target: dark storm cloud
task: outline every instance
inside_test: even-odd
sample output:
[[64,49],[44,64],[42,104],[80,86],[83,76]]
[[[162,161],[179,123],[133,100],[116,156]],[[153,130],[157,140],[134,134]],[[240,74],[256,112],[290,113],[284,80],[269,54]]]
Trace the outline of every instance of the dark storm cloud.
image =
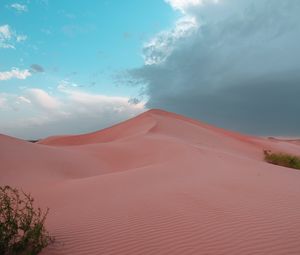
[[[263,0],[259,1],[249,0],[224,0],[217,4],[208,4],[186,11],[188,15],[192,15],[197,19],[199,26],[196,31],[187,37],[177,39],[172,51],[162,63],[146,65],[141,68],[129,71],[131,79],[139,81],[146,86],[146,93],[149,98],[147,108],[162,108],[190,116],[219,126],[253,134],[284,135],[300,135],[300,45],[300,0]],[[152,58],[155,59],[155,54],[161,52],[154,49]],[[168,37],[173,34],[165,35],[166,41],[170,41]]]
[[39,72],[44,72],[44,68],[40,65],[36,64],[32,64],[30,67],[32,72],[41,73]]

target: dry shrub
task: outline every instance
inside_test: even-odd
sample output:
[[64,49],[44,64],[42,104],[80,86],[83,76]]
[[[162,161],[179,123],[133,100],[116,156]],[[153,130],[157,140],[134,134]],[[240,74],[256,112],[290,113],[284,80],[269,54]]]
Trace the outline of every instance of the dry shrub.
[[39,253],[44,248],[54,241],[54,238],[49,235],[44,225],[49,209],[44,212],[39,208],[35,209],[34,206],[34,200],[31,195],[17,190],[8,186],[0,187],[0,254],[3,255],[19,254],[34,255]]

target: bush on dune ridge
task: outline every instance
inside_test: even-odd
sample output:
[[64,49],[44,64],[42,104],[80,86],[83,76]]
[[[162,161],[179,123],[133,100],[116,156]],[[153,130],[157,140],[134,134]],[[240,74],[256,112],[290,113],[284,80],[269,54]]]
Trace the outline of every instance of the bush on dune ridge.
[[49,209],[44,212],[39,208],[35,209],[33,205],[34,200],[30,195],[8,186],[0,187],[0,254],[3,255],[20,254],[29,255],[33,255],[37,254],[44,248],[54,241],[54,238],[50,236],[46,230],[44,225]]
[[300,169],[300,157],[299,157],[292,155],[281,153],[273,153],[270,151],[264,150],[265,161],[269,163],[274,164],[280,166],[296,169]]

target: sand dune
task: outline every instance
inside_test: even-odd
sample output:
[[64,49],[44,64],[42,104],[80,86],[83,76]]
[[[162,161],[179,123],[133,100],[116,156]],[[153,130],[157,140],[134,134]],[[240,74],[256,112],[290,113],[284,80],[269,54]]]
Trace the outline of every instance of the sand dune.
[[178,254],[264,254],[300,254],[300,171],[267,164],[263,160],[263,150],[267,149],[300,155],[300,145],[296,142],[247,136],[227,131],[175,114],[159,110],[151,110],[132,119],[107,129],[89,134],[51,137],[34,144],[5,136],[0,136],[1,184],[10,184],[31,192],[41,206],[51,208],[47,223],[50,232],[56,237],[57,243],[44,250],[43,254]]

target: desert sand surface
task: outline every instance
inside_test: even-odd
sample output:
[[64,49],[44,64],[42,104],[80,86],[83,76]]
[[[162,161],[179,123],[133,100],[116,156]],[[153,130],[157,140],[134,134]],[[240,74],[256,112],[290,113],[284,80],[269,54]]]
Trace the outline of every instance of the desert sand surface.
[[172,113],[160,110],[152,110],[112,127],[94,133],[72,136],[62,136],[52,137],[33,143],[2,135],[0,139],[0,185],[11,185],[31,193],[39,206],[51,208],[47,220],[47,228],[56,239],[55,244],[45,249],[41,254],[108,254],[133,255],[137,254],[150,255],[164,254],[181,255],[185,254],[238,255],[269,254],[273,255],[300,254],[300,171],[268,164],[263,159],[263,149],[300,155],[300,144],[296,142],[248,136],[224,130]]

